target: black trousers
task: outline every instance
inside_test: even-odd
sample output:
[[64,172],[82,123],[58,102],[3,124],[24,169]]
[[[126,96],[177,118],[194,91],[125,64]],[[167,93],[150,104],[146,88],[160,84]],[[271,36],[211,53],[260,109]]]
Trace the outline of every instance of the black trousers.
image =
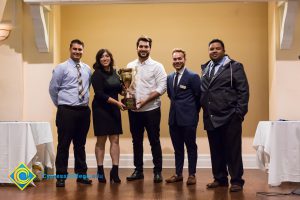
[[90,114],[91,112],[88,106],[58,106],[56,118],[56,123],[58,135],[58,141],[56,161],[56,175],[62,175],[66,178],[68,166],[69,150],[70,144],[72,140],[74,148],[75,166],[75,174],[86,174],[87,172],[86,155],[85,150],[86,138],[88,133],[90,122]]
[[237,184],[243,186],[245,181],[242,178],[244,170],[243,171],[242,152],[241,153],[242,142],[241,138],[242,132],[242,122],[238,115],[235,114],[227,124],[218,128],[213,131],[208,131],[208,137],[210,148],[211,155],[212,169],[214,179],[222,183],[228,183],[228,172],[231,177],[230,184]]
[[153,158],[154,170],[153,168],[154,173],[162,171],[162,153],[160,141],[160,126],[161,114],[160,107],[151,111],[139,112],[128,111],[129,117],[131,135],[132,135],[133,148],[134,158],[134,164],[137,170],[143,172],[143,143],[144,133],[145,129],[146,129],[151,147],[151,150]]
[[189,175],[194,175],[196,172],[197,159],[198,155],[197,154],[196,133],[196,126],[179,126],[176,124],[169,126],[170,134],[173,146],[175,153],[175,158],[176,174],[178,175],[182,175],[183,168],[184,162],[184,143],[185,145],[187,150],[188,160],[188,167]]

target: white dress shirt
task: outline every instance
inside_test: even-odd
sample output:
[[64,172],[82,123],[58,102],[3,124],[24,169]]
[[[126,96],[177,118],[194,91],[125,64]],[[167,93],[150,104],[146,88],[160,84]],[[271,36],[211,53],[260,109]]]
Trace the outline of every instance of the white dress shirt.
[[[164,66],[160,63],[154,60],[149,57],[146,61],[142,63],[137,59],[129,63],[128,62],[127,68],[133,68],[137,70],[135,78],[135,93],[137,102],[144,100],[154,91],[158,92],[161,96],[166,90],[166,83],[167,75],[165,71]],[[160,107],[161,103],[160,97],[156,98],[139,109],[134,111],[138,112],[149,111],[157,108]]]

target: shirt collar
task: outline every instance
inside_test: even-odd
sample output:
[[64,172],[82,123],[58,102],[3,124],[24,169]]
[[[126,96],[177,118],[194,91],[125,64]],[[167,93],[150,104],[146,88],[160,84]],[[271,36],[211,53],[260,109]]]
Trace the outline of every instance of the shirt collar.
[[150,56],[149,56],[147,60],[145,60],[142,64],[138,58],[137,60],[138,64],[142,65],[143,64],[148,65],[152,64],[153,61]]
[[187,67],[183,67],[183,68],[179,70],[180,71],[175,71],[175,74],[178,72],[180,76],[181,75],[184,73],[184,72],[186,68]]
[[213,65],[218,66],[222,66],[227,64],[230,60],[230,59],[226,54],[222,59],[215,63],[211,60],[209,63],[209,67],[211,67]]
[[79,63],[73,62],[75,61],[70,58],[68,60],[68,61],[72,66],[76,67],[77,63],[78,64],[82,67],[83,66],[81,60]]

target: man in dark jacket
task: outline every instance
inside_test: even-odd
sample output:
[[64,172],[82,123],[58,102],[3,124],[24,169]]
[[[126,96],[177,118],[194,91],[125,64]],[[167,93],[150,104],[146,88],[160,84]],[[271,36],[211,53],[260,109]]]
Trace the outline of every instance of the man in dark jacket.
[[228,187],[228,171],[231,178],[230,182],[231,184],[230,191],[233,192],[241,191],[243,189],[244,181],[242,178],[243,174],[243,168],[241,148],[242,128],[242,122],[248,110],[249,92],[249,88],[247,78],[242,64],[229,58],[225,53],[224,43],[218,39],[214,39],[209,44],[209,52],[210,60],[206,64],[202,65],[201,105],[203,109],[203,113],[204,129],[207,131],[211,155],[212,169],[214,180],[212,183],[207,184],[207,189],[223,186]]

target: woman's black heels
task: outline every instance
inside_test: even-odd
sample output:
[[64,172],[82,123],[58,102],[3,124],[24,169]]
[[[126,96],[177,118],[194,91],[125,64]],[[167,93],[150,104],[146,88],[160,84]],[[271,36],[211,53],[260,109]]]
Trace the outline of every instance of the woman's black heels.
[[98,178],[97,176],[99,183],[106,183],[106,180],[104,172],[103,165],[99,165],[98,168],[97,174]]
[[113,166],[110,172],[110,182],[113,183],[121,183],[121,181],[118,174],[118,165],[113,165]]

